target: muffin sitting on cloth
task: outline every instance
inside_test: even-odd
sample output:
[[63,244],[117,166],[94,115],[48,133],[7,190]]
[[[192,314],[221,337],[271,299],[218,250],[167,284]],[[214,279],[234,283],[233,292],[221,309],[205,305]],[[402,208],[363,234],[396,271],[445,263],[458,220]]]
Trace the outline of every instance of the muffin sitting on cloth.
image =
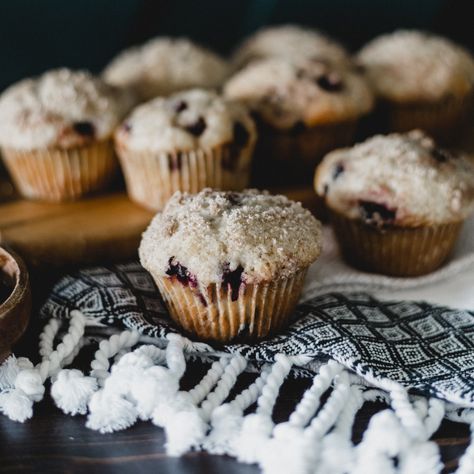
[[316,171],[315,182],[317,193],[324,197],[331,214],[334,230],[344,257],[355,266],[367,271],[397,276],[415,276],[428,273],[436,269],[446,260],[454,246],[463,222],[474,211],[474,166],[462,156],[457,156],[436,147],[433,140],[417,130],[407,134],[394,134],[374,137],[349,149],[336,150],[326,156]]
[[141,101],[148,100],[160,95],[168,95],[174,92],[194,87],[211,88],[217,88],[223,83],[228,73],[228,67],[225,61],[212,52],[184,38],[157,37],[142,45],[128,49],[118,55],[106,68],[103,73],[104,79],[111,84],[133,90]]
[[67,69],[59,69],[48,72],[37,78],[24,80],[8,88],[0,98],[0,143],[5,163],[20,193],[26,197],[57,201],[76,198],[104,187],[113,175],[117,166],[112,143],[113,131],[127,112],[131,97],[84,71],[71,71]]
[[274,196],[254,190],[247,190],[241,193],[213,191],[206,189],[195,195],[177,192],[162,211],[156,216],[143,236],[139,251],[141,263],[153,276],[168,307],[172,318],[189,333],[202,339],[226,342],[233,340],[253,340],[277,331],[288,323],[301,292],[307,268],[317,259],[321,250],[321,224],[299,204],[289,200],[283,196]]
[[346,65],[350,64],[351,60],[349,55],[342,45],[318,31],[294,25],[282,25],[264,28],[258,31],[246,39],[238,48],[233,55],[232,62],[234,69],[239,69],[245,66],[252,61],[274,57],[279,57],[289,59],[293,59],[296,57],[304,57],[326,61],[332,64],[341,65]]
[[256,185],[283,184],[311,184],[314,167],[328,150],[351,143],[358,120],[372,109],[374,98],[363,77],[348,68],[335,67],[324,61],[313,59],[301,59],[290,60],[279,58],[272,58],[251,63],[229,80],[225,86],[224,92],[227,97],[243,102],[253,111],[258,120],[259,132],[254,175]]
[[366,73],[377,95],[382,101],[387,114],[389,131],[402,132],[418,128],[423,129],[439,139],[449,139],[459,128],[468,115],[472,112],[474,83],[474,60],[468,51],[446,39],[429,34],[415,31],[397,31],[393,33],[381,36],[368,43],[358,54],[358,60]]
[[135,109],[115,134],[116,147],[126,179],[128,193],[131,199],[150,209],[158,210],[162,208],[168,199],[177,190],[195,193],[206,187],[210,187],[225,190],[242,190],[248,185],[250,171],[250,163],[256,139],[255,124],[243,106],[223,99],[214,92],[196,89],[173,95],[167,98],[158,98]]

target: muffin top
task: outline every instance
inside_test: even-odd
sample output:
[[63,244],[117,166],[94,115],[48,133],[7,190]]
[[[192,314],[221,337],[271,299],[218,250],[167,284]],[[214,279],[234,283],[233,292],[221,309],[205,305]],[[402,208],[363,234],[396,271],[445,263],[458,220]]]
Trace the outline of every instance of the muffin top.
[[251,63],[231,78],[225,86],[224,92],[227,97],[241,101],[247,105],[267,124],[275,128],[287,130],[297,126],[312,126],[353,120],[370,111],[373,105],[372,94],[364,79],[358,74],[346,68],[337,68],[324,61],[300,58],[292,60],[277,58],[271,58]]
[[210,149],[223,144],[231,142],[242,147],[255,141],[256,137],[255,125],[249,114],[242,105],[224,99],[212,91],[195,89],[178,93],[166,98],[157,98],[136,108],[117,131],[116,138],[119,146],[138,151],[171,152],[198,149]]
[[281,195],[276,196],[254,190],[240,192],[220,192],[205,189],[196,195],[176,192],[168,202],[162,213],[157,214],[143,235],[139,250],[142,265],[154,275],[171,276],[179,272],[186,275],[203,288],[212,283],[221,283],[239,275],[239,281],[251,284],[289,276],[309,265],[319,256],[321,249],[321,225],[307,209]]
[[376,226],[395,225],[416,227],[420,225],[452,222],[465,219],[474,209],[474,166],[465,157],[437,148],[432,139],[419,131],[413,131],[407,134],[395,134],[375,136],[351,148],[336,150],[328,154],[318,168],[316,173],[315,182],[317,193],[325,198],[330,208],[350,218],[359,219]]
[[295,57],[305,57],[328,61],[334,64],[338,64],[342,65],[350,63],[349,55],[343,46],[318,31],[300,27],[295,25],[282,25],[265,28],[260,30],[245,40],[235,52],[233,56],[232,62],[235,68],[240,68],[252,61],[272,57],[294,58]]
[[149,41],[142,45],[128,49],[118,55],[104,70],[103,76],[108,83],[123,87],[130,87],[144,100],[148,100],[160,95],[166,95],[192,87],[215,88],[222,84],[228,72],[227,64],[214,53],[183,38],[158,37]]
[[107,139],[112,135],[114,129],[127,111],[130,104],[130,97],[85,71],[73,71],[66,69],[57,69],[45,73],[37,78],[25,79],[7,89],[0,97],[0,146],[29,150],[38,148],[51,147],[65,148],[84,145],[93,141]]
[[390,34],[383,35],[369,42],[358,54],[358,60],[362,66],[366,68],[366,73],[376,92],[380,97],[397,102],[435,101],[450,96],[462,98],[471,92],[474,84],[474,62],[472,56],[463,48],[446,39],[422,32],[401,30]]

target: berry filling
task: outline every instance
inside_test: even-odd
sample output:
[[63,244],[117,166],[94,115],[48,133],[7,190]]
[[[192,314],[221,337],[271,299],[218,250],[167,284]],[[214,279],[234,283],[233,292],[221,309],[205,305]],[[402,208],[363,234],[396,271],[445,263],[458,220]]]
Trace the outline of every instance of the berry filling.
[[431,152],[432,157],[438,162],[441,163],[447,162],[451,157],[451,156],[447,151],[436,148],[434,148]]
[[229,202],[232,206],[237,206],[241,205],[241,196],[236,192],[227,192],[225,195],[225,197]]
[[78,134],[82,136],[87,137],[93,138],[95,134],[95,128],[93,124],[91,122],[87,121],[83,121],[81,122],[77,122],[73,123],[73,130]]
[[205,298],[201,292],[197,289],[198,285],[196,276],[190,272],[185,266],[176,261],[174,257],[169,258],[169,265],[166,271],[167,275],[172,278],[176,278],[184,287],[189,286],[198,297],[201,302],[203,306],[207,306],[207,302]]
[[200,116],[196,122],[195,122],[186,126],[185,128],[188,132],[197,137],[201,135],[203,133],[207,126],[205,120],[201,117]]
[[229,268],[229,264],[226,264],[224,268],[223,277],[222,276],[223,283],[227,288],[231,290],[231,301],[237,301],[239,294],[239,290],[242,283],[242,276],[244,269],[240,264],[236,269],[231,271]]
[[194,288],[197,286],[197,281],[196,276],[189,272],[186,266],[180,264],[179,262],[175,261],[174,257],[169,258],[169,266],[167,270],[166,269],[166,274],[171,277],[175,277],[184,287],[188,285]]
[[175,104],[174,109],[176,113],[179,113],[187,109],[188,108],[188,104],[184,101],[180,101]]
[[132,128],[131,124],[129,122],[125,122],[122,126],[122,129],[127,132],[131,132]]
[[338,163],[334,168],[332,176],[332,179],[335,180],[343,173],[345,169],[343,164],[342,163]]
[[370,201],[359,201],[359,205],[360,213],[362,218],[367,224],[374,225],[378,227],[383,227],[381,226],[392,224],[395,219],[396,215],[396,209],[391,209],[383,204],[378,203]]
[[317,83],[319,87],[328,92],[338,92],[342,90],[343,86],[342,80],[338,74],[334,73],[329,73],[331,74],[326,74],[321,76],[316,79],[316,83]]

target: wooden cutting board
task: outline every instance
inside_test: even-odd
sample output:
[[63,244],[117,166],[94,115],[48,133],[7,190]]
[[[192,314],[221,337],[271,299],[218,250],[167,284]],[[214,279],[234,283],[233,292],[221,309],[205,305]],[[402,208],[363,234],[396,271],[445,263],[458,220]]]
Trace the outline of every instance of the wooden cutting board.
[[[142,233],[154,214],[130,202],[124,192],[117,192],[74,202],[59,204],[44,203],[11,198],[6,202],[0,204],[0,245],[10,247],[22,256],[29,265],[42,267],[47,265],[58,266],[74,264],[86,264],[110,261],[122,261],[135,257]],[[301,201],[309,208],[314,209],[316,204],[313,189],[307,188],[299,190],[275,190],[284,193],[293,199]]]
[[116,193],[65,204],[53,204],[21,200],[13,201],[0,205],[0,245],[9,246],[18,252],[30,265],[41,266],[45,264],[59,266],[70,264],[77,264],[128,259],[135,256],[141,234],[152,217],[152,213],[141,208],[129,201],[124,193]]

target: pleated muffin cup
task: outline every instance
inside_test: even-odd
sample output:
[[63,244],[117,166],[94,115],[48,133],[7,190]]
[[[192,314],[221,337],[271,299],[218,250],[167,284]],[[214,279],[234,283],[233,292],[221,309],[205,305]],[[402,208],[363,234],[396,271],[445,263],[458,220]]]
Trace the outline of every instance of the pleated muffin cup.
[[332,226],[342,254],[345,260],[355,267],[364,271],[398,277],[414,277],[427,274],[439,268],[447,259],[452,252],[462,227],[463,221],[450,222],[441,224],[423,225],[416,227],[406,227],[390,225],[379,228],[365,223],[360,220],[348,218],[340,213],[330,210]]
[[386,115],[388,131],[393,132],[408,132],[415,129],[420,129],[425,131],[434,137],[439,141],[445,143],[451,143],[459,134],[460,130],[465,128],[474,110],[474,95],[470,93],[467,97],[461,98],[449,97],[443,100],[431,103],[411,103],[405,104],[389,102],[382,104],[382,109]]
[[241,283],[237,289],[228,284],[209,284],[203,294],[198,287],[180,282],[175,276],[156,276],[152,274],[173,320],[188,333],[203,340],[222,343],[254,341],[275,334],[290,323],[296,305],[301,294],[307,271],[307,267],[296,272],[290,277],[282,277],[269,282],[247,284]]
[[57,202],[77,199],[87,194],[105,188],[114,176],[118,168],[118,165],[111,140],[105,140],[82,146],[67,148],[49,148],[29,150],[23,150],[6,147],[2,149],[3,160],[20,194],[26,198]]
[[125,178],[128,194],[131,200],[151,210],[161,210],[172,195],[177,191],[186,191],[190,193],[196,193],[207,187],[220,190],[239,191],[244,189],[249,185],[251,161],[256,137],[251,137],[248,144],[244,147],[238,149],[232,144],[225,144],[208,150],[200,149],[184,151],[156,153],[130,150],[116,139],[116,150]]
[[311,184],[314,170],[326,153],[336,148],[347,146],[353,143],[358,121],[353,120],[339,123],[321,125],[294,131],[281,131],[259,124],[259,136],[253,165],[252,184],[258,187],[263,187],[271,185],[292,185]]

